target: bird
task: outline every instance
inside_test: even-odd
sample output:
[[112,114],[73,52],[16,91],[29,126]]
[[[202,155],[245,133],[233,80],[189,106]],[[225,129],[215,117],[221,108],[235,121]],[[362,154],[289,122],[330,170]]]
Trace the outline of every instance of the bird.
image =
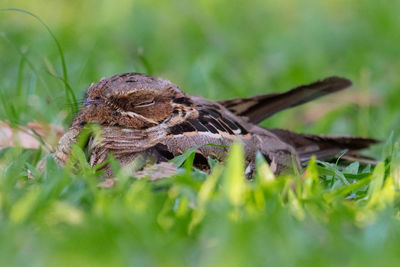
[[[154,164],[160,164],[182,154],[190,148],[196,147],[193,165],[203,170],[209,169],[208,161],[210,157],[223,163],[232,144],[237,141],[243,145],[247,173],[250,178],[255,169],[255,162],[258,154],[262,155],[273,173],[277,174],[296,168],[300,169],[314,156],[319,160],[336,159],[343,150],[348,150],[349,159],[370,159],[360,155],[357,152],[379,142],[373,138],[321,135],[297,133],[282,129],[268,129],[260,126],[259,123],[279,112],[302,104],[332,93],[339,92],[352,86],[352,82],[345,78],[333,76],[308,84],[299,86],[282,93],[274,93],[217,101],[209,100],[199,96],[187,94],[170,81],[141,73],[125,73],[102,79],[88,88],[82,107],[73,120],[71,126],[61,138],[54,154],[54,158],[59,165],[63,166],[70,156],[72,144],[77,142],[78,136],[87,125],[96,124],[100,126],[101,138],[90,137],[86,145],[90,167],[106,163],[110,153],[123,166],[128,165],[138,158],[151,159]],[[113,177],[112,169],[106,164],[103,168],[105,177]]]

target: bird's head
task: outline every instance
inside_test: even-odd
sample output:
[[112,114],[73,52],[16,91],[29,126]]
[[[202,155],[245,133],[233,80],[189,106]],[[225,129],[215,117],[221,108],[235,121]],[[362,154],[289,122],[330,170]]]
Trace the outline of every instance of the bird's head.
[[108,126],[118,126],[136,129],[146,129],[158,125],[163,122],[172,121],[174,117],[184,117],[190,115],[191,110],[193,114],[193,103],[177,86],[166,80],[138,73],[125,73],[127,74],[116,75],[109,78],[104,78],[89,87],[82,109],[74,120],[73,125],[83,125],[90,122],[94,122]]

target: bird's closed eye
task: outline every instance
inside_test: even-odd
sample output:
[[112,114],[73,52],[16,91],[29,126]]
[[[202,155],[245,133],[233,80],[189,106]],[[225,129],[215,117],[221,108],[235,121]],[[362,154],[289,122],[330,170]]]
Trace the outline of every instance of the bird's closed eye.
[[155,102],[153,98],[152,100],[146,101],[141,103],[135,104],[135,107],[145,107],[153,105]]

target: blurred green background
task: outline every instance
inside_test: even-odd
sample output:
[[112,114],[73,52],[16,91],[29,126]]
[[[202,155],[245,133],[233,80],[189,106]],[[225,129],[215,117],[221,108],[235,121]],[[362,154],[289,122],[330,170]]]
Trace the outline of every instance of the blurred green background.
[[[36,166],[43,154],[41,149],[23,149],[19,146],[0,150],[0,259],[2,265],[28,266],[117,266],[261,266],[266,265],[341,266],[398,265],[400,230],[399,212],[400,196],[400,146],[389,144],[386,165],[382,163],[373,171],[354,163],[342,171],[333,166],[322,168],[312,163],[304,177],[283,177],[265,185],[261,178],[253,182],[245,181],[241,171],[229,171],[243,163],[239,150],[231,157],[225,170],[215,169],[211,176],[189,171],[177,177],[154,183],[129,179],[122,171],[117,174],[117,187],[110,189],[99,189],[95,171],[88,166],[84,157],[74,159],[78,170],[60,169],[50,159],[44,172],[38,172]],[[400,1],[291,0],[249,1],[208,0],[194,1],[119,0],[115,1],[39,0],[1,0],[0,8],[19,8],[36,14],[48,25],[61,45],[68,71],[68,82],[80,101],[88,86],[101,78],[124,72],[144,72],[170,80],[187,92],[213,99],[221,99],[281,91],[331,75],[344,76],[354,81],[354,87],[350,90],[277,115],[265,122],[264,126],[286,128],[302,132],[369,136],[386,140],[392,131],[398,136],[400,117],[399,107],[400,93]],[[0,120],[15,125],[36,121],[68,127],[73,115],[71,103],[67,101],[59,51],[51,36],[35,18],[20,12],[1,10],[0,15]],[[376,147],[371,153],[379,157],[382,148]]]
[[[280,1],[276,0],[230,1],[226,0],[206,1],[153,1],[149,0],[87,1],[43,1],[3,0],[1,6],[5,8],[20,8],[37,14],[51,29],[62,46],[68,69],[68,81],[77,96],[81,99],[86,88],[103,77],[131,71],[144,72],[170,80],[187,92],[213,99],[221,99],[280,91],[332,75],[338,75],[353,79],[354,87],[346,93],[303,107],[278,114],[262,125],[270,127],[280,127],[305,132],[370,136],[385,139],[390,133],[399,129],[400,70],[400,1],[354,1],[334,0]],[[62,76],[60,57],[56,46],[44,27],[33,18],[25,14],[3,10],[0,14],[1,35],[0,44],[0,66],[2,73],[0,79],[1,97],[8,102],[0,114],[2,120],[16,116],[15,121],[23,124],[30,121],[37,120],[68,126],[71,119],[71,107],[67,104],[62,81],[53,75]],[[35,73],[26,62],[21,64],[22,52],[34,67]]]

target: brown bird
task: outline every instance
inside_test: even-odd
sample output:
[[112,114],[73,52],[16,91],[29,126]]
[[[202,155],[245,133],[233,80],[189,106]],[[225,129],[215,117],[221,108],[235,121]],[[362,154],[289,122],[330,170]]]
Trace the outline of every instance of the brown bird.
[[[299,86],[286,92],[262,95],[245,98],[239,98],[222,101],[211,101],[198,96],[188,95],[169,81],[139,73],[127,73],[100,80],[89,87],[83,106],[75,118],[70,128],[60,140],[55,153],[55,159],[60,165],[64,165],[70,153],[72,143],[76,142],[78,136],[84,126],[89,123],[101,124],[101,139],[91,137],[87,145],[90,163],[92,167],[105,161],[111,152],[123,167],[139,157],[153,158],[156,163],[165,162],[181,154],[186,150],[194,146],[201,146],[196,150],[194,165],[205,170],[208,166],[206,158],[210,157],[223,161],[231,144],[236,141],[243,143],[246,161],[251,173],[254,168],[255,157],[258,151],[262,154],[274,173],[279,173],[296,165],[300,167],[314,155],[321,160],[336,158],[341,151],[348,150],[351,156],[361,157],[355,151],[366,148],[378,142],[374,139],[355,137],[338,137],[296,133],[279,129],[266,129],[256,124],[282,110],[296,106],[328,94],[340,91],[351,86],[351,81],[337,77],[332,77],[306,85]],[[105,171],[107,176],[112,176],[111,168],[106,166]],[[221,146],[207,145],[214,144]]]

